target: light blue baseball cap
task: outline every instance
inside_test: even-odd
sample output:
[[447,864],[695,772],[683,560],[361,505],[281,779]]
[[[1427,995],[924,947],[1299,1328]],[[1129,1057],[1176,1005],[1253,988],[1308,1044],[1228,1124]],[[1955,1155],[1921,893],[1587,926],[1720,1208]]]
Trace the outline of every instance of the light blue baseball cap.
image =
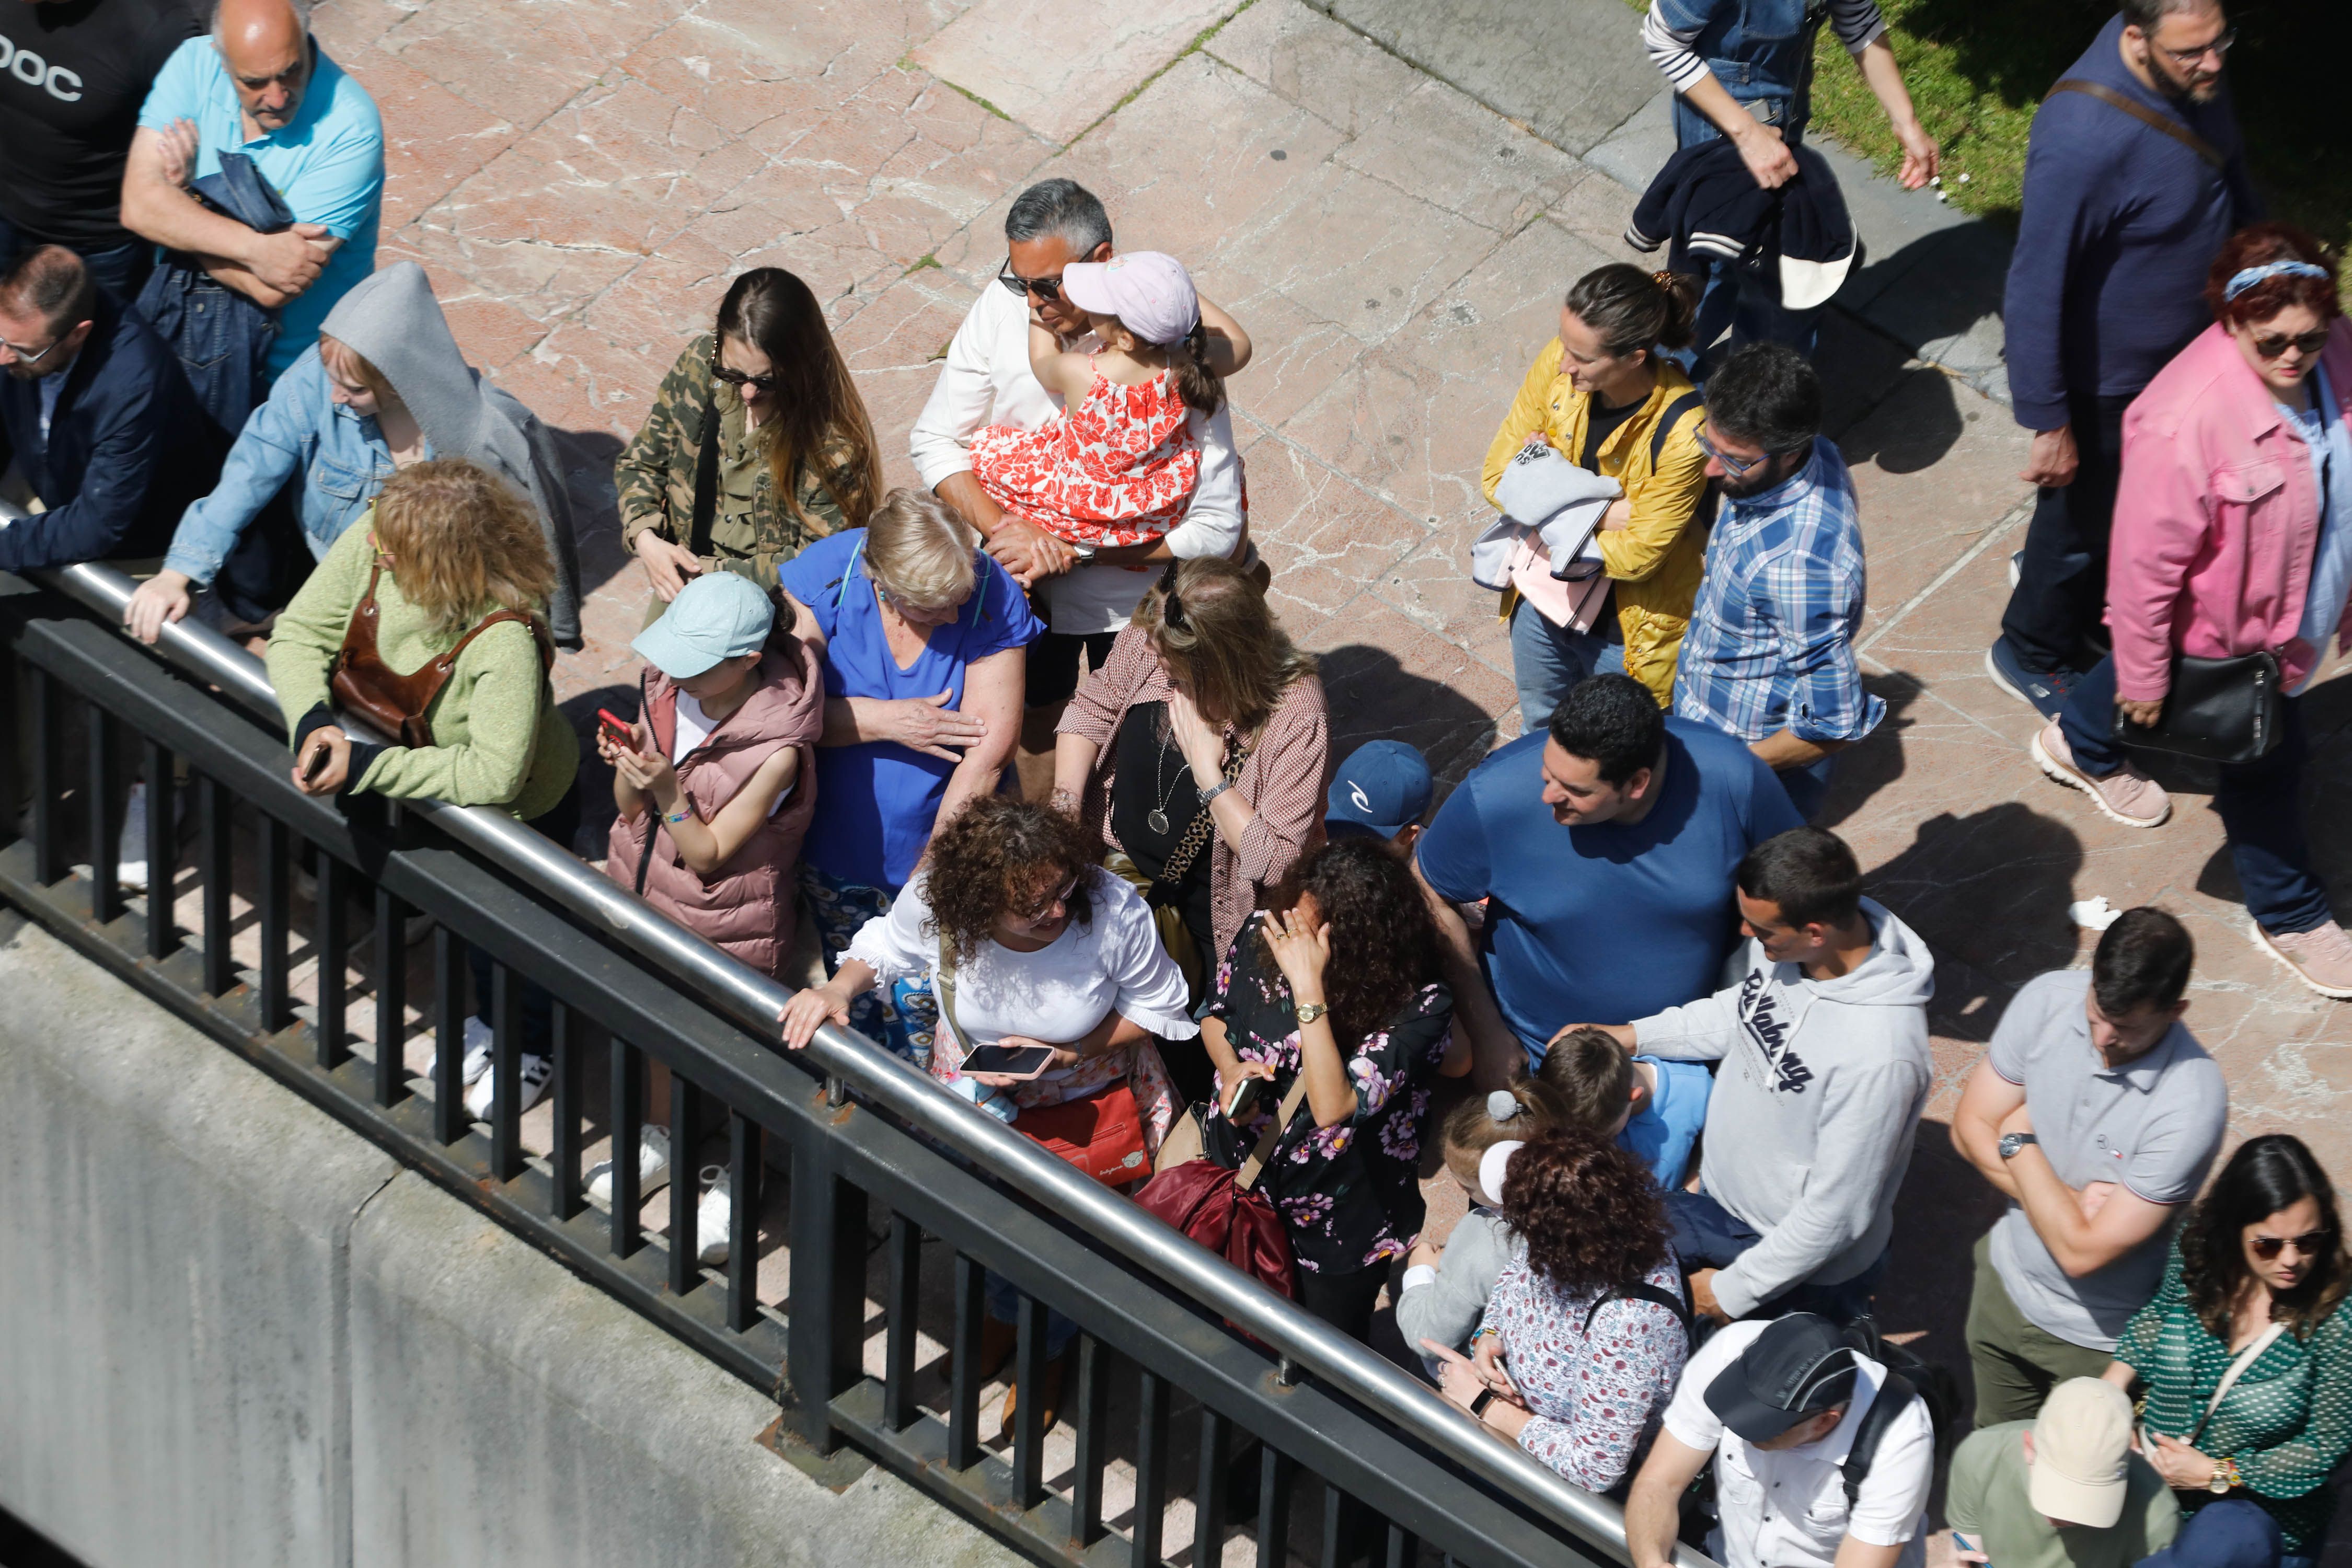
[[748,577],[724,570],[707,573],[688,583],[660,618],[634,639],[632,648],[672,679],[687,679],[704,673],[723,659],[757,652],[765,646],[774,621],[774,607],[768,595]]

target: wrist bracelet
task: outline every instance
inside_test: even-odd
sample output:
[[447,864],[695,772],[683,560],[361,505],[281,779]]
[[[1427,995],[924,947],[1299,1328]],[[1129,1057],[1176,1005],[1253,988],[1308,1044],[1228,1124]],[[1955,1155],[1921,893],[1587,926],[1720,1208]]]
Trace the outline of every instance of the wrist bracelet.
[[1234,787],[1234,781],[1221,779],[1214,786],[1197,790],[1197,795],[1200,805],[1205,808],[1220,795]]
[[1474,1417],[1482,1420],[1486,1408],[1497,1396],[1496,1391],[1490,1386],[1482,1389],[1470,1404],[1469,1412]]
[[663,821],[672,825],[681,824],[695,815],[690,803],[682,805],[677,812],[663,814]]

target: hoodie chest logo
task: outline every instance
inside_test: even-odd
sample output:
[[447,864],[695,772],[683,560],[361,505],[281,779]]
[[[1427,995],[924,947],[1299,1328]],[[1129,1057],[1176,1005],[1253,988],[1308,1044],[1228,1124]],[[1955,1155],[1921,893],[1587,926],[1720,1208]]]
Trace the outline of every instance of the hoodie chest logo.
[[1801,1094],[1815,1076],[1786,1043],[1790,1026],[1780,1016],[1780,995],[1767,990],[1763,972],[1752,970],[1742,986],[1741,1013],[1748,1034],[1772,1071],[1774,1090]]

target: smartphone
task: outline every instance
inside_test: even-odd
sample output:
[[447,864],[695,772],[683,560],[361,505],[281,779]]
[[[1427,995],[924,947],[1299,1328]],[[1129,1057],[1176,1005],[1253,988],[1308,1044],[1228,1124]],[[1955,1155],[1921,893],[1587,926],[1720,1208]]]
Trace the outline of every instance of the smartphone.
[[333,753],[331,746],[323,743],[317,746],[310,753],[302,769],[301,782],[306,784],[315,783],[324,772]]
[[1951,1531],[1955,1546],[1960,1551],[1973,1552],[1980,1550],[1975,1542],[1958,1530]]
[[1224,1108],[1224,1113],[1229,1120],[1235,1119],[1255,1087],[1265,1080],[1255,1077],[1244,1077],[1234,1087]]
[[635,751],[635,747],[634,726],[604,709],[599,708],[598,712],[600,732],[608,738],[619,748]]
[[979,1047],[965,1058],[961,1069],[967,1073],[978,1073],[1018,1079],[1033,1079],[1043,1073],[1052,1063],[1055,1053],[1051,1047],[1043,1046],[1013,1047],[998,1045]]

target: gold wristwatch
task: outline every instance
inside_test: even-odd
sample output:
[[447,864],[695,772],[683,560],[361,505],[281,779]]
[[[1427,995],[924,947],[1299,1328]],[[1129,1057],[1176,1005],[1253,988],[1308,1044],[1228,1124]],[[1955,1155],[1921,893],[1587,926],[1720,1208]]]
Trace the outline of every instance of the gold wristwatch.
[[1326,1003],[1306,1003],[1296,1007],[1296,1018],[1298,1025],[1302,1027],[1328,1014],[1329,1008]]
[[2226,1458],[2215,1460],[2211,1477],[2208,1483],[2208,1490],[2215,1496],[2225,1495],[2242,1484],[2234,1461]]

